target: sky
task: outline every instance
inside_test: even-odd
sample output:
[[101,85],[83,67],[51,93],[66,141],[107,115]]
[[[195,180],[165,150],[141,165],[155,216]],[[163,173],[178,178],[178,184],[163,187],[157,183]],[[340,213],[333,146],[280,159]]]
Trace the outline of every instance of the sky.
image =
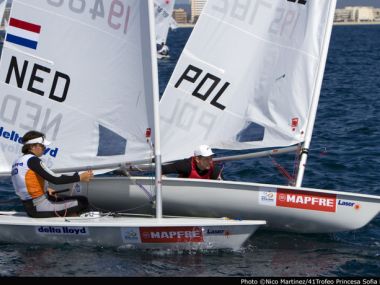
[[337,7],[340,8],[347,6],[367,6],[380,7],[380,0],[338,0],[337,3]]
[[[379,7],[380,9],[380,0],[337,0],[337,8],[342,8],[346,6],[368,6]],[[186,4],[190,2],[189,0],[176,0],[176,3],[181,4]]]

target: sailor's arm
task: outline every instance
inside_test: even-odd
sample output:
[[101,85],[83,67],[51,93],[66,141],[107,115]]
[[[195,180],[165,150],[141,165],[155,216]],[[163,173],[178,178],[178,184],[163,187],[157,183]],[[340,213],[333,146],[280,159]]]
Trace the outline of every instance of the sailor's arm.
[[44,179],[51,183],[56,184],[64,184],[73,183],[81,181],[88,182],[93,176],[93,175],[92,171],[87,171],[80,174],[76,173],[72,175],[65,175],[57,174],[52,171],[47,167],[44,164],[38,157],[31,157],[28,161],[28,167],[35,172]]
[[185,160],[179,160],[172,163],[167,163],[169,164],[162,165],[162,175],[175,173],[181,175],[185,177],[189,176],[191,171],[191,163],[189,163],[188,159],[183,159]]

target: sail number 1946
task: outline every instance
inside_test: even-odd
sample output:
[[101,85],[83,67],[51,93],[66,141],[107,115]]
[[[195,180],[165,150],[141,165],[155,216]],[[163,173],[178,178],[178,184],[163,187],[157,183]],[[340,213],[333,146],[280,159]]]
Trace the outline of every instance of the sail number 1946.
[[[115,30],[122,30],[125,35],[128,30],[129,19],[131,11],[131,7],[125,5],[122,1],[118,0],[111,0],[110,7],[108,13],[106,13],[104,5],[103,0],[95,0],[93,6],[89,10],[92,20],[95,20],[97,17],[102,18],[107,18],[107,22],[109,27]],[[77,14],[83,14],[86,10],[86,4],[90,4],[84,0],[68,0],[68,6],[71,11]],[[47,3],[55,7],[60,7],[64,4],[65,0],[47,0]]]
[[[202,100],[205,101],[213,94],[215,89],[216,89],[221,81],[222,79],[208,72],[200,81],[195,87],[194,91],[192,93],[193,96]],[[192,65],[189,65],[176,83],[174,88],[178,88],[185,80],[191,83],[196,83],[200,77],[203,72],[203,70],[199,68]],[[230,84],[229,82],[225,82],[222,87],[218,88],[215,95],[213,95],[213,99],[211,99],[210,104],[219,109],[223,111],[226,107],[219,102],[218,101],[223,94],[229,86]]]

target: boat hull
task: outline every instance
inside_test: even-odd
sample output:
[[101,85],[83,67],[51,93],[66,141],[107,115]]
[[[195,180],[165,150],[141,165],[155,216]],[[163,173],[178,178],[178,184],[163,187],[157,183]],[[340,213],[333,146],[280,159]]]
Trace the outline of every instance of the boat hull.
[[[261,219],[267,221],[266,228],[270,229],[302,233],[330,233],[354,230],[363,227],[373,219],[380,211],[380,196],[306,188],[300,188],[285,186],[238,182],[169,178],[164,178],[162,182],[163,200],[163,211],[165,215],[216,217],[225,217],[241,219]],[[75,185],[74,194],[87,195],[92,205],[102,210],[119,211],[152,214],[155,210],[144,191],[154,192],[154,186],[151,178],[105,177],[95,178],[90,184]],[[139,185],[143,185],[143,191]]]
[[124,247],[130,249],[164,249],[183,250],[224,249],[237,250],[241,248],[243,244],[265,221],[243,221],[224,219],[184,218],[165,218],[159,219],[143,217],[108,216],[52,218],[29,218],[24,213],[10,212],[0,212],[0,242],[7,243],[40,244],[50,244],[54,245],[65,244],[89,246]]

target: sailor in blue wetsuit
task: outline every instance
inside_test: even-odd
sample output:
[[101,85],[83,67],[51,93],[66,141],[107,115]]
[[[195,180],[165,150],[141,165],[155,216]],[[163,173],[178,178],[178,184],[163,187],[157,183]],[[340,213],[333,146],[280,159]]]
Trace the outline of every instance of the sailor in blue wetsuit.
[[44,218],[48,217],[77,215],[84,211],[88,210],[88,201],[86,197],[82,196],[67,196],[61,197],[56,194],[53,189],[49,188],[45,184],[45,180],[54,184],[63,184],[79,182],[80,181],[89,182],[93,175],[92,171],[87,171],[80,174],[76,173],[73,175],[58,175],[47,168],[40,158],[44,153],[45,148],[51,143],[45,139],[45,134],[35,131],[29,131],[22,137],[23,145],[22,150],[23,156],[16,160],[12,167],[12,182],[16,193],[20,198],[28,215],[37,218]]

